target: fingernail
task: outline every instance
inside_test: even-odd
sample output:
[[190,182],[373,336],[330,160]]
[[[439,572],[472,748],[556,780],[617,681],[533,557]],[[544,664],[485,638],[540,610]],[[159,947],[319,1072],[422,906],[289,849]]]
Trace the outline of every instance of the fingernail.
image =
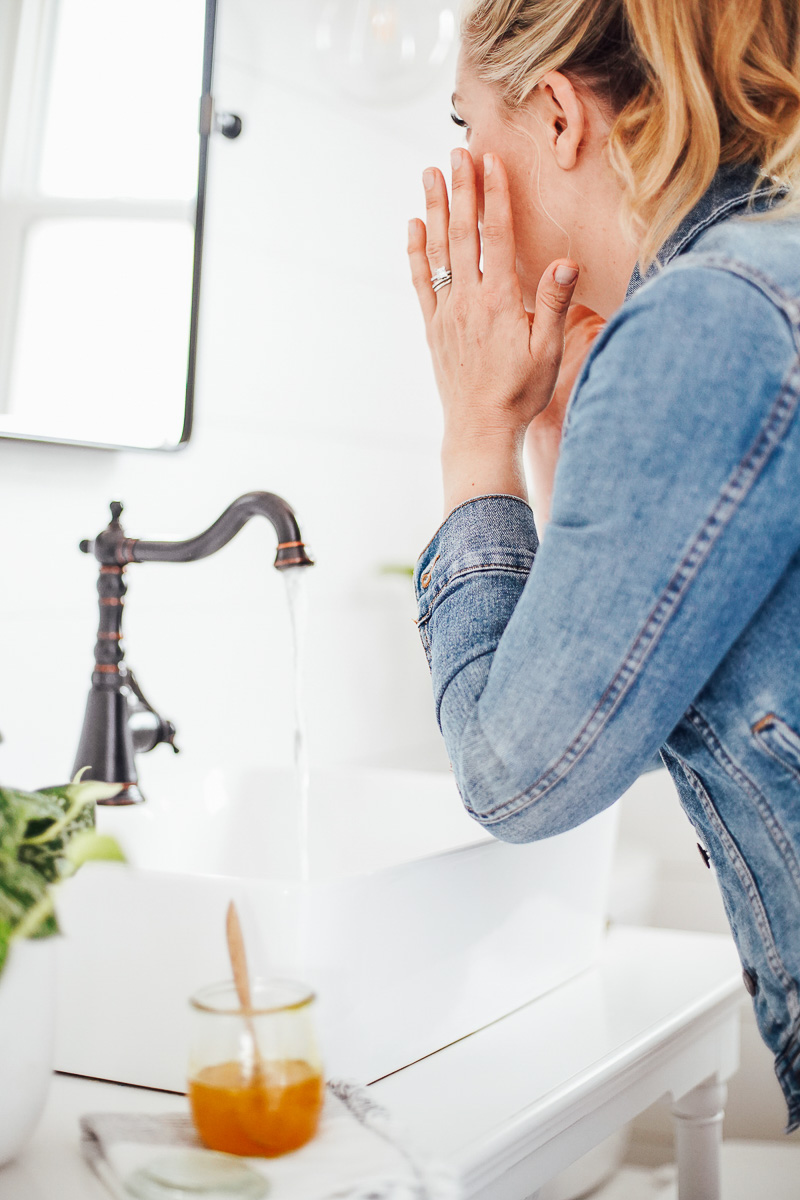
[[494,156],[491,154],[485,154],[483,158],[484,171],[484,175],[490,175],[493,169],[494,163]]
[[554,275],[555,282],[562,285],[568,285],[573,283],[576,279],[579,273],[577,268],[571,267],[565,265],[561,265],[556,268]]
[[457,170],[461,165],[461,152],[458,148],[451,151],[450,159],[451,161],[451,166],[453,170]]
[[410,219],[408,223],[408,237],[409,243],[412,239],[415,231],[415,219]]
[[433,188],[435,180],[435,172],[431,169],[426,169],[423,173],[423,182],[425,190],[429,191]]

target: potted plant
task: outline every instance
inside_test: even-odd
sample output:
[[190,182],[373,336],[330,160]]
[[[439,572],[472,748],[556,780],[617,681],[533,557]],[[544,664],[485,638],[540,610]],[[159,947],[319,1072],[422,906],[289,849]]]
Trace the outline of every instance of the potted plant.
[[94,802],[117,795],[120,786],[94,782],[80,782],[79,774],[70,784],[28,792],[0,786],[0,1046],[0,1165],[12,1160],[33,1130],[43,1108],[52,1071],[56,976],[55,936],[59,931],[53,900],[53,889],[89,859],[123,860],[117,841],[95,832]]

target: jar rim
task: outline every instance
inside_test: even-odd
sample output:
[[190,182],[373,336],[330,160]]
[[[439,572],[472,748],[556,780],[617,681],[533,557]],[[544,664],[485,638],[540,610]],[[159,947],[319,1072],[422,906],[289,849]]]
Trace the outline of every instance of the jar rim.
[[[251,982],[252,1007],[248,1010],[242,1009],[237,995],[235,983],[232,979],[204,986],[189,997],[189,1003],[196,1011],[226,1016],[259,1016],[299,1010],[316,1001],[316,993],[307,985],[296,980],[281,978],[257,978]],[[283,988],[288,997],[276,1001],[266,1002],[262,994],[267,991],[280,993]],[[236,1001],[233,1005],[222,1001]],[[263,997],[259,1001],[259,991]]]

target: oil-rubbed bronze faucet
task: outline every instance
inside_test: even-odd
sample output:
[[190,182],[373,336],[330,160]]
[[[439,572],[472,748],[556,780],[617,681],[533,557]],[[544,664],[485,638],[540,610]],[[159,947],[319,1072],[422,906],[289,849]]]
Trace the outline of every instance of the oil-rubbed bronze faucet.
[[307,555],[293,509],[279,496],[266,492],[251,492],[235,500],[210,527],[196,537],[178,542],[143,541],[126,537],[120,522],[122,503],[111,502],[111,522],[94,541],[82,541],[79,548],[85,553],[93,553],[101,565],[98,583],[100,617],[94,670],[74,772],[88,767],[83,778],[122,784],[121,793],[105,804],[135,804],[144,799],[139,787],[134,754],[151,750],[159,743],[169,744],[177,753],[175,727],[156,712],[146,699],[125,660],[121,640],[121,624],[126,586],[123,574],[128,563],[154,561],[187,562],[207,557],[225,545],[253,516],[263,515],[273,524],[279,540],[274,566],[278,569],[313,565],[312,559]]

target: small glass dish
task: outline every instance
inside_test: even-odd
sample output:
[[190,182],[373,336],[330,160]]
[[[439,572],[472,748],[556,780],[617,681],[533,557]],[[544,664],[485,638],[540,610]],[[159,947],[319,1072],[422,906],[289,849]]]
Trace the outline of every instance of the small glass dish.
[[192,1021],[188,1089],[193,1121],[201,1141],[207,1148],[234,1155],[253,1157],[273,1157],[298,1149],[315,1135],[324,1098],[324,1082],[313,1017],[315,995],[307,986],[290,980],[256,980],[251,989],[251,1009],[246,1012],[241,1007],[233,981],[212,985],[197,992],[191,999]]
[[245,1200],[260,1200],[267,1195],[269,1188],[266,1178],[241,1161],[222,1154],[212,1154],[204,1150],[179,1149],[165,1154],[133,1172],[125,1181],[125,1192],[136,1200]]

